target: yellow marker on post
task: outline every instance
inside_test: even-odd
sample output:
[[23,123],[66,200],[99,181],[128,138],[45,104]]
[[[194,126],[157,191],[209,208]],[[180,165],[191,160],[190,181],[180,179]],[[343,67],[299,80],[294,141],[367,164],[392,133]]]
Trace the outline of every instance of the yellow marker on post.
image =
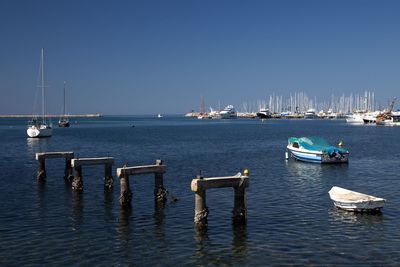
[[339,143],[338,142],[338,147],[341,148],[343,147],[343,142],[341,139]]

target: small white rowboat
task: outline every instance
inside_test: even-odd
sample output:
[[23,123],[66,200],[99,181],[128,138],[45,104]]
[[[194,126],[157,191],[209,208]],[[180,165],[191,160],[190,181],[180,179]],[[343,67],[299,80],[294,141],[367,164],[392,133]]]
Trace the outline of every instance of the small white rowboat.
[[349,190],[339,187],[333,186],[329,192],[330,197],[334,203],[335,206],[342,209],[350,211],[368,212],[369,211],[378,211],[383,207],[386,200],[385,199]]

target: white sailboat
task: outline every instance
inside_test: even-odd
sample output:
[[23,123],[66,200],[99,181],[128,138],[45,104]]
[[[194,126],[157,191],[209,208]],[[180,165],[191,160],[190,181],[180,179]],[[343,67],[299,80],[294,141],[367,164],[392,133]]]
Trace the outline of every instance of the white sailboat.
[[42,47],[41,51],[40,70],[41,83],[42,105],[42,118],[41,122],[35,115],[33,118],[28,124],[27,135],[32,138],[47,137],[51,137],[52,135],[52,129],[51,124],[48,124],[45,119],[45,98],[44,65],[44,50]]

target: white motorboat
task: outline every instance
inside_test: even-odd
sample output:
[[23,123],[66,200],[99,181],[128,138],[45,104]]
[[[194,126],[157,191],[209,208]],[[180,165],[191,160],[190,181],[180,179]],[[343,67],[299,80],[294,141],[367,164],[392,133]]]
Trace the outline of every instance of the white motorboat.
[[363,118],[363,122],[366,124],[371,123],[375,124],[376,122],[377,117],[379,114],[379,112],[375,111],[377,112],[369,112],[365,113],[364,117]]
[[364,123],[364,117],[366,112],[364,111],[355,111],[351,114],[346,115],[346,122],[349,123],[356,123],[354,124]]
[[[296,159],[296,160],[315,163],[348,163],[349,151],[340,147],[335,147],[330,145],[327,141],[322,138],[318,137],[302,137],[300,138],[292,137],[288,139],[287,149],[290,153],[290,156]],[[289,152],[286,157],[289,158]]]
[[400,126],[400,111],[395,111],[397,112],[392,112],[389,114],[382,114],[377,116],[376,123],[377,125],[392,126]]
[[237,114],[235,108],[231,105],[229,105],[224,108],[224,109],[219,112],[219,117],[222,119],[235,119],[237,118]]
[[339,187],[333,186],[329,192],[330,197],[336,207],[346,210],[351,211],[368,212],[375,211],[379,211],[384,205],[386,201],[385,199],[365,194],[353,191]]
[[272,117],[272,113],[268,110],[270,109],[263,108],[259,110],[260,111],[256,113],[256,116],[262,119],[270,118]]
[[28,122],[27,134],[29,137],[34,138],[47,137],[51,137],[52,135],[52,125],[47,123],[45,119],[45,90],[44,69],[44,50],[42,47],[41,51],[40,70],[41,83],[42,105],[42,119],[40,122],[37,118],[37,116],[34,116],[32,120]]
[[309,109],[305,112],[304,117],[306,119],[314,119],[318,117],[315,109]]

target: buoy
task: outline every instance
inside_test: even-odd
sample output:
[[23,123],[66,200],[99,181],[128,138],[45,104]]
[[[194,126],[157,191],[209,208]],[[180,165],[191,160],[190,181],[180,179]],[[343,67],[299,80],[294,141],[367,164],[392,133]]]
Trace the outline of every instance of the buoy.
[[248,169],[245,169],[244,172],[244,176],[248,176],[249,174],[249,173]]

